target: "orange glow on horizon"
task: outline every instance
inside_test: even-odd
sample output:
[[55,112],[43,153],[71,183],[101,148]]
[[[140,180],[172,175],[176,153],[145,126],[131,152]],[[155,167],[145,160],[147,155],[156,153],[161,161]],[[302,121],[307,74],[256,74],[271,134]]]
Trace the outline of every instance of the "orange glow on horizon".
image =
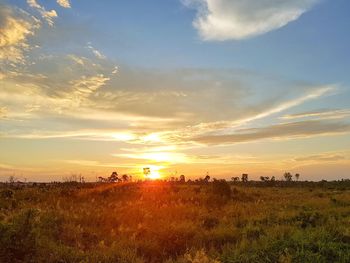
[[[160,170],[162,167],[151,165],[153,166],[146,167],[148,168],[142,168],[144,169],[144,175],[146,179],[156,180],[162,178],[162,173],[161,175]],[[147,172],[145,172],[146,169]]]

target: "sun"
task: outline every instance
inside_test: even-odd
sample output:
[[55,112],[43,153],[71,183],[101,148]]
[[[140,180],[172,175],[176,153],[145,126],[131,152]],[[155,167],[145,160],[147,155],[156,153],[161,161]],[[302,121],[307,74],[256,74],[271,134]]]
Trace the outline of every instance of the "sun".
[[153,180],[160,179],[161,177],[161,175],[159,171],[151,171],[150,175],[147,177]]
[[153,180],[156,180],[162,178],[162,176],[160,172],[161,167],[155,166],[151,165],[153,166],[143,168],[143,171],[145,178]]

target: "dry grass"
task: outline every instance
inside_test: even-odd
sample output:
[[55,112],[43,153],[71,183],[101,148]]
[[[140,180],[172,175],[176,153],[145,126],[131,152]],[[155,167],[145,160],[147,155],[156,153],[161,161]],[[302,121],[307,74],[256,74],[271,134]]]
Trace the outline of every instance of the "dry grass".
[[350,187],[344,183],[335,185],[329,184],[318,185],[310,184],[289,185],[284,187],[234,184],[229,186],[211,184],[188,184],[157,182],[106,184],[60,184],[42,187],[35,187],[15,189],[7,185],[0,189],[0,262],[180,262],[350,262]]

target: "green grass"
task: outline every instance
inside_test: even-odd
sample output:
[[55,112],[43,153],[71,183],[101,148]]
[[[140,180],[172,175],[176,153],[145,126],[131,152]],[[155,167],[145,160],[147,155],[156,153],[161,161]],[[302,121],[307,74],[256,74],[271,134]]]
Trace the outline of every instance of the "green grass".
[[229,185],[224,182],[189,184],[158,182],[98,184],[63,184],[29,187],[16,187],[3,184],[0,189],[0,262],[168,262],[296,262],[350,262],[350,187],[348,183],[297,183],[269,185],[264,183],[234,184]]

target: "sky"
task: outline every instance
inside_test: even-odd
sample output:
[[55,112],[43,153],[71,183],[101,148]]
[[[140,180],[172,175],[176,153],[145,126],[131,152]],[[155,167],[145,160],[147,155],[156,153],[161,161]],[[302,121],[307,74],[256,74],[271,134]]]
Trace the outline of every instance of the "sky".
[[192,179],[202,177],[208,173],[211,177],[228,179],[248,172],[250,179],[257,179],[261,176],[274,176],[279,180],[286,171],[300,174],[300,180],[329,180],[350,179],[350,34],[349,0],[153,0],[147,1],[125,0],[0,0],[0,181],[6,181],[10,176],[29,181],[62,181],[74,175],[83,175],[87,181],[94,181],[99,176],[107,177],[114,171],[130,174],[135,178],[143,178],[143,168],[149,167],[155,177],[159,175],[163,178],[182,175]]

